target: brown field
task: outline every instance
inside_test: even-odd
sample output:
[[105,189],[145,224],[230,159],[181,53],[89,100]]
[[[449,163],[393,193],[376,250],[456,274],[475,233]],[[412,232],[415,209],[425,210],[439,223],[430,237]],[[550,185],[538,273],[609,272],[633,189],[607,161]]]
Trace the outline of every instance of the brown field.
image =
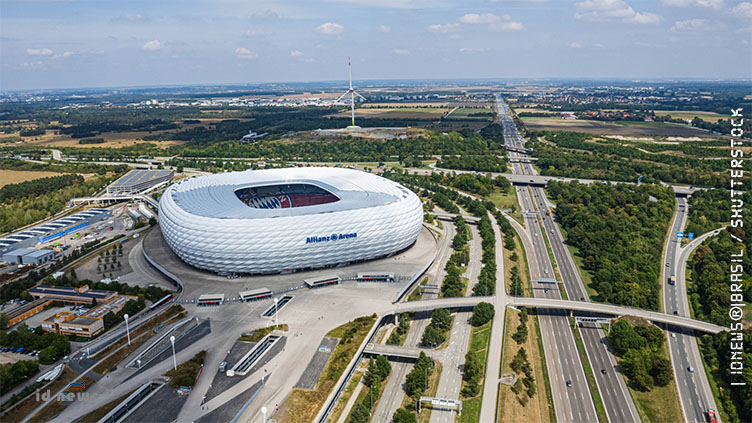
[[714,122],[719,119],[727,119],[731,116],[716,113],[712,112],[700,111],[666,111],[656,110],[655,113],[657,116],[661,116],[670,115],[674,118],[687,119],[693,119],[694,117],[698,117],[706,121],[710,121]]
[[24,171],[14,170],[0,169],[0,188],[6,185],[18,183],[41,178],[61,175],[62,173],[43,171]]
[[[68,135],[56,134],[54,131],[48,130],[45,135],[34,137],[23,137],[23,144],[29,146],[62,147],[101,148],[116,148],[125,147],[148,142],[154,143],[159,147],[165,147],[182,144],[182,141],[144,141],[142,138],[147,135],[157,134],[175,130],[127,132],[109,132],[96,135],[95,138],[103,138],[106,142],[99,144],[79,144],[79,139],[72,138]],[[192,125],[186,125],[187,127]]]
[[522,117],[522,121],[531,130],[554,130],[580,132],[589,134],[610,136],[617,135],[627,136],[676,137],[699,137],[703,138],[714,137],[710,132],[705,131],[685,125],[659,122],[605,122],[589,120],[564,120],[557,117],[532,117],[528,118]]

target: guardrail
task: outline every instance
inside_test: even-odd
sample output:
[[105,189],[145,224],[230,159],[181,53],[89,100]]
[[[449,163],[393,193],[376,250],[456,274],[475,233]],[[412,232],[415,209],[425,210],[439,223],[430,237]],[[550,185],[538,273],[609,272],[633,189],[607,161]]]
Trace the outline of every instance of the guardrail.
[[[404,296],[412,287],[420,277],[424,276],[423,275],[434,262],[438,254],[438,247],[432,257],[421,269],[420,271],[415,274],[411,280],[403,289],[399,291],[395,298],[392,302],[395,303],[399,302]],[[433,232],[429,229],[429,231],[437,244],[437,246],[439,241],[436,237]],[[424,223],[423,226],[427,228]]]

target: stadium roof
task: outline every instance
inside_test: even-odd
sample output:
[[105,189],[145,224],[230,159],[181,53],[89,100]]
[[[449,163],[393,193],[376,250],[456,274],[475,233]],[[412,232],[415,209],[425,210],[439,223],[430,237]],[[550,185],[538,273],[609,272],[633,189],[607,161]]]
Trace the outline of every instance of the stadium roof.
[[[170,194],[173,201],[183,210],[195,215],[213,218],[238,219],[250,219],[305,215],[337,212],[386,205],[408,197],[409,191],[392,181],[364,172],[349,169],[322,167],[301,167],[235,172],[202,176],[180,181],[169,188],[165,195]],[[234,191],[245,188],[286,184],[310,184],[326,190],[338,197],[340,201],[302,207],[261,209],[247,206],[238,197]]]

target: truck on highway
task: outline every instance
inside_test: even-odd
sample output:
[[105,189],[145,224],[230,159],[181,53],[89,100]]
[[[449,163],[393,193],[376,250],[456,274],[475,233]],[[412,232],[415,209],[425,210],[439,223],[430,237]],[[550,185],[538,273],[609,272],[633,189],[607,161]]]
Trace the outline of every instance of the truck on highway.
[[551,211],[549,208],[546,213],[546,214],[550,216],[551,215]]
[[676,285],[675,284],[676,279],[674,274],[671,274],[668,280],[668,284],[672,285]]

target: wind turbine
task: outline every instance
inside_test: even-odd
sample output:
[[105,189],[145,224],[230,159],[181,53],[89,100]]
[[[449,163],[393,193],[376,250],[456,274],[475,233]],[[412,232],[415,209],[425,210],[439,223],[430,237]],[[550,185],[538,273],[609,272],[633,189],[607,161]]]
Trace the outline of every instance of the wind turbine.
[[332,105],[332,106],[337,103],[342,99],[349,94],[351,98],[351,128],[357,128],[355,124],[354,115],[354,111],[355,97],[356,95],[365,101],[369,101],[365,97],[358,93],[354,91],[352,84],[351,67],[350,57],[348,57],[348,64],[349,86],[349,90],[340,96]]

